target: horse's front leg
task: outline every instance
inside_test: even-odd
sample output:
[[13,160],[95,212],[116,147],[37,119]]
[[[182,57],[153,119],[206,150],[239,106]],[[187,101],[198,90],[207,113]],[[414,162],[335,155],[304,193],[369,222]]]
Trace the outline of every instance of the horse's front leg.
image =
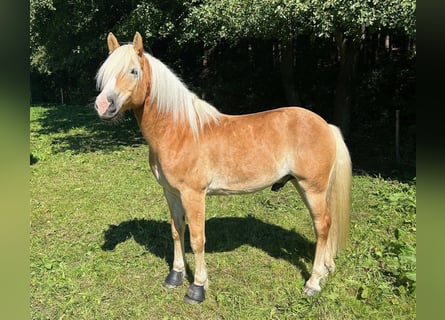
[[205,260],[204,258],[205,236],[205,194],[200,192],[183,192],[181,195],[182,204],[188,220],[190,235],[190,242],[194,254],[195,264],[194,283],[190,285],[184,298],[185,302],[193,304],[200,303],[205,300],[205,292],[208,288],[208,279]]
[[171,216],[171,228],[174,245],[174,253],[173,266],[164,283],[164,286],[168,288],[175,288],[182,285],[185,274],[185,257],[184,240],[185,222],[184,209],[181,202],[180,197],[171,193],[166,190],[163,191],[168,203]]

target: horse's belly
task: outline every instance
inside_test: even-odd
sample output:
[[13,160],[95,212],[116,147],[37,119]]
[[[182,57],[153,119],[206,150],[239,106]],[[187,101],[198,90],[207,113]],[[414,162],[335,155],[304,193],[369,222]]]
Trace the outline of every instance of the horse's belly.
[[241,194],[252,193],[258,191],[259,191],[271,185],[269,185],[268,183],[268,185],[260,186],[251,186],[237,187],[239,188],[233,187],[219,187],[217,186],[208,188],[207,193],[209,195],[220,195]]
[[241,175],[226,174],[220,175],[215,175],[207,189],[207,194],[212,195],[244,194],[259,191],[272,185],[288,174],[286,170],[278,170],[272,170],[268,172],[261,171],[248,175],[245,174]]

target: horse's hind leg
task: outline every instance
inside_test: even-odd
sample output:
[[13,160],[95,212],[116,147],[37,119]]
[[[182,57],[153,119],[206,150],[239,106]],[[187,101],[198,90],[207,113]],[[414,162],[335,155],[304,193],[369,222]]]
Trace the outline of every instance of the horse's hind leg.
[[172,269],[166,278],[164,284],[165,287],[170,288],[175,288],[182,285],[185,274],[184,234],[185,228],[185,219],[184,210],[179,197],[165,190],[164,193],[168,203],[171,215],[171,228],[174,245],[174,256]]
[[309,210],[312,218],[316,237],[316,246],[314,262],[310,278],[307,281],[304,288],[304,292],[309,295],[313,295],[321,290],[320,284],[320,280],[328,275],[329,271],[334,268],[333,259],[326,250],[331,220],[327,203],[325,191],[313,191],[317,188],[306,188],[297,182],[293,181]]

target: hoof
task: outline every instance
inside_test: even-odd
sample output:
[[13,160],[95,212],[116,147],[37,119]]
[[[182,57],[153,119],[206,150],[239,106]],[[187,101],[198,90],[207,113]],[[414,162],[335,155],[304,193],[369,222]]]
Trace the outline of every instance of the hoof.
[[196,284],[191,284],[187,291],[183,301],[189,304],[198,304],[204,301],[205,299],[205,293],[204,286],[194,285]]
[[309,286],[305,285],[303,289],[304,292],[309,296],[313,296],[313,295],[318,293],[321,291],[318,289],[310,288]]
[[176,271],[172,269],[166,278],[164,283],[164,287],[171,289],[182,285],[183,281],[183,273],[181,272]]

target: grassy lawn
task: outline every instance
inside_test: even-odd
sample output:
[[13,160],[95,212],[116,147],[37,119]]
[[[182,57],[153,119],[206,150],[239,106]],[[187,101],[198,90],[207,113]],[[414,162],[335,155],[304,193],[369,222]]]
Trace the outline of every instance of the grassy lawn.
[[[307,298],[301,290],[312,266],[315,239],[311,221],[306,208],[290,183],[277,193],[266,190],[251,195],[207,197],[206,256],[210,285],[205,302],[194,306],[184,304],[182,300],[189,282],[185,281],[183,287],[172,290],[165,289],[162,285],[172,263],[173,250],[169,222],[169,212],[160,187],[153,178],[148,165],[148,148],[142,139],[131,113],[122,123],[111,125],[101,122],[92,108],[81,106],[34,106],[30,108],[31,166],[31,244],[30,253],[31,275],[31,319],[296,319],[416,319],[416,181],[401,181],[356,173],[353,178],[353,198],[349,246],[336,259],[337,271],[327,279],[320,294]],[[186,241],[190,275],[194,269],[191,247]]]

